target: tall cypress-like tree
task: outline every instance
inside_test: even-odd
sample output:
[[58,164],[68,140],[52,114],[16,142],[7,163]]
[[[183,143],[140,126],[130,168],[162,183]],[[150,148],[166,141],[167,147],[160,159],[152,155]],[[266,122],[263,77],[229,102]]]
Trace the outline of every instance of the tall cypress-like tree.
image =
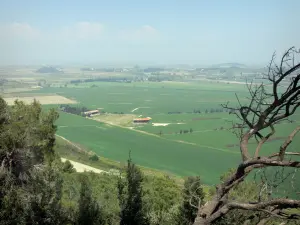
[[93,199],[92,195],[92,191],[90,183],[87,177],[82,177],[81,181],[80,198],[78,204],[78,213],[77,224],[80,225],[101,225],[105,223],[102,219],[101,210],[98,204],[95,199]]
[[149,222],[144,211],[142,198],[143,194],[143,190],[142,186],[143,176],[141,171],[136,166],[132,161],[130,155],[127,163],[126,174],[126,183],[121,176],[118,183],[119,199],[121,211],[120,214],[120,225],[145,225],[149,224]]

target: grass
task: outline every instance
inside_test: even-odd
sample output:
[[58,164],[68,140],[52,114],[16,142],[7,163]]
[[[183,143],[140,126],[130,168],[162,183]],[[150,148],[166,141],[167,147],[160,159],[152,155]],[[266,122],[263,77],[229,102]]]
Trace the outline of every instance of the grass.
[[[166,82],[156,83],[103,83],[99,82],[87,83],[60,88],[52,87],[32,91],[38,95],[42,93],[56,93],[70,99],[75,99],[78,103],[91,109],[100,108],[109,113],[119,112],[126,115],[102,115],[94,118],[106,122],[105,123],[60,112],[60,117],[57,122],[58,128],[57,134],[66,138],[105,158],[124,163],[127,159],[129,151],[131,151],[133,160],[138,164],[146,168],[152,168],[182,176],[195,175],[201,175],[202,180],[207,184],[213,184],[219,181],[219,176],[228,169],[236,166],[240,159],[238,140],[234,134],[227,130],[231,125],[230,121],[235,120],[234,116],[224,112],[212,113],[203,113],[207,110],[221,109],[220,104],[230,101],[233,106],[237,104],[235,93],[237,92],[241,102],[246,102],[247,89],[244,85],[204,82],[193,83]],[[300,121],[299,113],[291,118],[297,122],[286,124],[281,124],[277,127],[274,141],[265,144],[262,154],[268,154],[278,147]],[[164,127],[155,127],[150,124],[135,126],[133,130],[119,126],[133,126],[130,121],[133,117],[141,115],[145,117],[150,116],[153,123],[170,123]],[[290,149],[296,149],[300,144],[299,137],[291,144]],[[180,134],[180,130],[189,130],[192,129],[192,133]],[[250,146],[250,151],[254,151],[255,141]],[[191,113],[195,110],[201,110],[201,114]],[[182,112],[179,114],[169,114],[169,112]],[[90,88],[94,83],[97,87]]]
[[195,109],[200,109],[200,110],[221,108],[220,104],[229,101],[235,101],[234,90],[241,92],[241,95],[245,95],[246,91],[239,86],[243,85],[237,85],[236,89],[231,89],[232,85],[228,85],[212,84],[208,83],[205,85],[201,83],[197,84],[183,85],[177,84],[173,85],[169,83],[134,83],[130,84],[124,83],[105,83],[95,82],[88,85],[96,84],[99,87],[91,88],[84,86],[86,85],[71,86],[67,88],[43,88],[42,90],[38,90],[35,92],[57,93],[71,99],[74,98],[83,105],[89,108],[104,108],[105,111],[112,112],[122,112],[126,114],[131,114],[133,109],[140,107],[141,108],[133,112],[139,116],[140,114],[153,115],[177,111],[186,112],[191,112]]
[[102,170],[108,171],[111,169],[119,169],[121,168],[121,164],[103,157],[102,157],[97,161],[93,161],[89,159],[92,154],[91,152],[90,152],[82,146],[80,146],[80,150],[61,138],[57,136],[56,139],[55,147],[55,151],[59,154],[60,157],[65,158],[91,166]]
[[[60,157],[75,161],[87,165],[92,166],[92,167],[106,171],[115,170],[122,170],[125,166],[125,162],[119,163],[115,161],[100,156],[98,161],[94,161],[90,160],[90,156],[94,154],[86,149],[81,145],[79,149],[75,147],[71,144],[65,140],[58,136],[57,135],[55,145],[55,149],[56,153],[58,153]],[[160,177],[163,176],[167,176],[175,180],[178,185],[183,186],[184,180],[179,176],[169,173],[163,172],[159,170],[156,170],[152,168],[148,168],[141,166],[139,167],[145,175]],[[204,186],[204,188],[208,189],[208,186]]]
[[[201,174],[203,181],[208,184],[213,184],[219,180],[219,175],[228,169],[233,163],[237,163],[239,159],[239,154],[212,149],[205,147],[201,147],[174,141],[159,137],[149,135],[131,130],[105,124],[78,116],[62,113],[58,121],[57,120],[58,129],[57,133],[71,141],[82,145],[101,156],[120,162],[126,162],[130,150],[133,160],[138,164],[145,167],[153,168],[183,176],[193,175],[197,175]],[[213,169],[208,169],[217,158],[220,162],[216,163]]]

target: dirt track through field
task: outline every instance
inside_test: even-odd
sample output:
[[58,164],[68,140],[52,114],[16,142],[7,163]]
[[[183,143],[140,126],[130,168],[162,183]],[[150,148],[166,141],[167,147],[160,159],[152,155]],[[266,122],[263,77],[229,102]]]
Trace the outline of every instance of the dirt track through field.
[[[168,141],[177,142],[177,143],[193,145],[210,149],[225,152],[235,154],[241,154],[238,152],[234,152],[230,150],[226,149],[213,147],[211,146],[201,145],[194,143],[184,141],[180,140],[174,140],[162,137],[158,135],[144,131],[134,129],[130,127],[126,127],[110,123],[107,124],[109,124],[113,126],[116,126],[121,128],[130,130],[132,131],[141,133],[146,135],[153,136],[157,138],[160,138]],[[206,130],[205,132],[212,131],[210,130]],[[108,122],[102,121],[105,123],[107,123]]]
[[149,107],[139,107],[134,109],[130,112],[133,112],[139,109],[146,108],[151,108]]
[[[158,135],[144,131],[133,129],[129,127],[126,127],[119,125],[103,121],[102,122],[107,124],[125,129],[131,130],[132,131],[141,133],[146,135],[153,136],[157,138],[160,138],[165,140],[179,143],[183,144],[187,144],[197,146],[206,148],[219,151],[235,154],[239,154],[239,152],[234,152],[230,150],[221,148],[218,148],[210,146],[195,144],[197,143],[188,142],[180,140],[174,140],[162,137]],[[57,134],[55,135],[63,139],[72,145],[80,150],[82,150],[81,148],[65,138]],[[98,128],[98,126],[92,125],[87,125],[89,126]],[[206,130],[205,132],[212,131],[210,130]],[[78,127],[80,127],[79,125]]]

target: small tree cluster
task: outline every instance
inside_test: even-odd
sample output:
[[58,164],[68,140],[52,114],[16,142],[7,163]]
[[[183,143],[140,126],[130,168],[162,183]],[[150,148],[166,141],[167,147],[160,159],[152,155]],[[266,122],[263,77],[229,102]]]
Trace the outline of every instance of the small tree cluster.
[[89,109],[85,107],[76,107],[68,105],[60,105],[60,110],[65,112],[77,115],[82,115],[83,112],[89,111]]

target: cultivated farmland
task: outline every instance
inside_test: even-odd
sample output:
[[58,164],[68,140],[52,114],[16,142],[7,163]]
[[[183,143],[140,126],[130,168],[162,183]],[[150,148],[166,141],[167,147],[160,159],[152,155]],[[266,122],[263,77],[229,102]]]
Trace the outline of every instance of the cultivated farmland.
[[[190,175],[200,175],[205,183],[212,184],[217,182],[221,173],[237,163],[240,159],[237,137],[230,130],[235,117],[222,109],[221,103],[230,102],[234,106],[238,103],[234,93],[238,94],[240,102],[247,102],[247,90],[244,85],[205,82],[193,83],[176,83],[168,82],[150,83],[146,82],[136,83],[109,83],[93,82],[88,85],[84,83],[76,85],[68,85],[68,87],[48,87],[31,92],[36,95],[47,94],[58,94],[66,98],[76,100],[78,107],[84,106],[90,109],[101,109],[103,114],[89,119],[74,115],[61,112],[58,122],[58,134],[73,142],[81,145],[101,156],[114,160],[123,162],[128,158],[128,154],[131,149],[134,161],[140,165],[161,170],[183,176]],[[266,154],[274,148],[278,148],[278,145],[300,121],[299,112],[291,118],[293,123],[285,123],[279,124],[276,134],[273,139],[264,146]],[[153,118],[150,123],[141,125],[132,124],[132,119],[138,117],[149,117]],[[291,148],[295,148],[300,142],[299,138],[292,143]],[[210,165],[216,158],[219,162],[215,165]]]

